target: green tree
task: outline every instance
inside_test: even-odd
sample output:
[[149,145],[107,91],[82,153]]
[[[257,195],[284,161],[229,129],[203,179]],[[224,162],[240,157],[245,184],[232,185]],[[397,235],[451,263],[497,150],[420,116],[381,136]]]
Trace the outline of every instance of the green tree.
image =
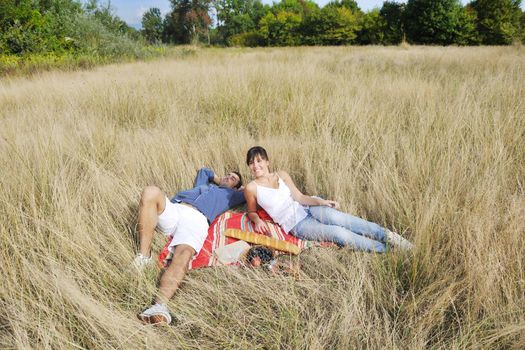
[[44,23],[42,34],[46,41],[46,52],[53,52],[62,53],[66,51],[72,52],[78,49],[78,43],[73,38],[73,34],[80,17],[85,16],[80,4],[74,1],[68,0],[48,0],[46,1],[40,1],[37,6],[42,14]]
[[481,42],[481,38],[478,31],[476,26],[477,18],[476,12],[471,6],[463,7],[459,13],[458,20],[458,27],[457,34],[455,40],[455,44],[462,45],[479,45]]
[[3,52],[16,54],[37,53],[50,52],[48,51],[61,52],[71,49],[72,43],[68,37],[72,31],[75,21],[82,12],[81,6],[77,3],[70,0],[57,0],[37,1],[21,0],[17,1],[9,0],[4,0],[0,2],[0,46]]
[[347,45],[356,43],[357,34],[360,29],[360,14],[345,6],[337,7],[339,6],[329,6],[327,5],[321,9],[322,20],[325,30],[320,35],[321,41],[323,45]]
[[318,6],[317,8],[311,10],[307,13],[303,19],[300,30],[301,36],[301,44],[306,45],[324,45],[320,36],[326,29],[321,10]]
[[404,38],[404,27],[403,20],[405,8],[405,5],[391,1],[385,1],[379,13],[383,20],[383,43],[387,45],[396,45],[402,42]]
[[280,10],[275,16],[272,12],[270,12],[260,20],[260,32],[269,46],[292,46],[300,44],[300,28],[302,19],[300,14],[284,10]]
[[361,18],[361,28],[358,33],[357,42],[362,45],[370,45],[368,44],[376,45],[384,43],[384,31],[385,23],[384,19],[380,16],[379,9],[375,9],[364,14]]
[[354,0],[344,0],[340,2],[335,1],[328,4],[321,9],[317,8],[313,8],[306,12],[303,23],[300,30],[303,44],[312,45],[344,45],[356,43],[357,32],[361,29],[360,20],[362,14]]
[[115,15],[115,11],[111,4],[110,0],[106,3],[101,3],[97,0],[90,0],[86,5],[86,10],[87,14],[95,19],[99,22],[108,30],[113,33],[127,34],[131,34],[134,30],[126,24],[127,23]]
[[500,45],[509,44],[520,37],[521,33],[521,24],[520,24],[522,13],[520,8],[521,0],[475,0],[470,4],[477,14],[477,28],[480,34],[481,38],[483,44],[492,45]]
[[162,38],[163,29],[163,22],[160,9],[158,8],[151,8],[143,14],[141,24],[142,22],[142,33],[145,39],[150,43],[157,43],[161,42]]
[[359,13],[363,11],[359,8],[357,2],[353,0],[340,0],[342,1],[336,0],[334,0],[329,2],[326,6],[331,7],[337,7],[339,8],[344,7],[350,10],[355,13]]
[[468,29],[463,22],[466,18],[464,18],[464,11],[458,0],[408,0],[405,13],[405,28],[408,41],[418,44],[433,44],[448,45],[458,43],[465,34],[461,31]]
[[[261,20],[259,24],[260,32],[266,39],[268,45],[288,46],[293,45],[310,44],[309,40],[313,31],[307,28],[306,23],[311,23],[307,21],[313,14],[319,12],[319,8],[317,4],[310,0],[284,0],[274,4],[270,11]],[[317,36],[317,32],[313,35]]]
[[170,0],[172,5],[172,12],[166,16],[164,37],[170,42],[180,44],[186,44],[192,42],[197,42],[204,38],[209,43],[210,39],[209,34],[209,27],[212,22],[209,15],[210,5],[210,0]]
[[46,39],[43,35],[46,22],[45,19],[32,1],[28,0],[15,1],[11,0],[5,0],[0,3],[0,34],[2,43],[1,45],[6,53],[21,54],[36,52],[41,52],[46,50]]
[[215,0],[214,5],[217,15],[218,24],[217,29],[223,43],[228,43],[232,36],[239,34],[255,31],[260,20],[269,10],[269,6],[264,6],[260,0]]
[[313,11],[319,8],[319,7],[316,3],[310,0],[282,0],[279,3],[275,3],[271,10],[276,14],[281,11],[285,11],[294,13],[299,15],[303,18],[311,11]]

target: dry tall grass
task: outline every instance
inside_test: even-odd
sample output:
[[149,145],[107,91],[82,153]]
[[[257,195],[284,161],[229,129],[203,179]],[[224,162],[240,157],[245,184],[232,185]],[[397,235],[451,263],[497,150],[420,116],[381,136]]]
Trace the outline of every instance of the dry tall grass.
[[[492,48],[369,48],[306,48],[250,50],[203,50],[190,57],[103,67],[90,72],[46,73],[28,78],[6,78],[0,81],[0,276],[0,347],[31,348],[139,348],[160,346],[182,348],[404,348],[525,348],[525,83],[525,51],[522,47]],[[187,282],[170,304],[177,317],[173,327],[156,328],[140,325],[134,315],[150,302],[155,291],[157,270],[140,276],[127,268],[136,251],[135,230],[139,193],[145,185],[156,184],[170,194],[190,186],[197,168],[207,165],[221,172],[237,167],[249,178],[243,159],[247,149],[257,143],[269,149],[273,168],[287,169],[306,192],[339,200],[346,210],[401,231],[417,244],[414,253],[376,255],[336,249],[313,250],[300,256],[304,272],[299,279],[269,276],[263,271],[212,269],[191,272]]]

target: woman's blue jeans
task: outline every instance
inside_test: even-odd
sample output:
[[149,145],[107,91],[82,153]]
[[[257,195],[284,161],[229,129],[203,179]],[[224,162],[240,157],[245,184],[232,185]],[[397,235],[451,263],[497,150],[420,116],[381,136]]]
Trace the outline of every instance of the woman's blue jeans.
[[353,247],[354,249],[373,252],[385,252],[387,248],[385,242],[386,242],[385,229],[377,224],[365,220],[339,211],[327,206],[311,206],[306,209],[308,216],[293,227],[291,233],[297,237],[304,240],[325,241],[333,242],[339,245],[345,245]]

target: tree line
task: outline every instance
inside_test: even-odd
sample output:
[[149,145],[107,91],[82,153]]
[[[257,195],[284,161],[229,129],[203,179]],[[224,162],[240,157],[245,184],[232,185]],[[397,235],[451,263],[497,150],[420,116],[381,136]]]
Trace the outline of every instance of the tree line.
[[351,45],[365,45],[369,44],[394,45],[404,41],[415,44],[460,45],[504,45],[525,40],[525,14],[520,8],[521,0],[474,0],[463,7],[458,0],[408,0],[405,4],[386,0],[381,7],[367,12],[362,11],[354,0],[334,0],[321,8],[311,0],[282,0],[271,5],[264,4],[259,0],[171,0],[171,10],[164,16],[158,8],[151,8],[142,16],[142,30],[134,30],[114,14],[109,2],[101,4],[96,0],[80,2],[76,0],[0,0],[0,63],[9,63],[12,57],[45,54],[102,57],[141,56],[148,44],[184,44],[197,42],[214,45],[237,46]]
[[369,44],[394,45],[404,41],[415,44],[456,45],[505,45],[525,40],[525,13],[520,8],[521,0],[474,0],[464,6],[457,0],[408,0],[406,4],[386,0],[381,7],[368,12],[362,11],[354,0],[333,0],[322,8],[311,0],[282,0],[266,6],[259,0],[171,0],[171,11],[163,17],[159,8],[150,8],[142,17],[142,34],[149,43],[170,43],[177,44],[197,42],[222,45],[259,46],[336,45],[365,45]]

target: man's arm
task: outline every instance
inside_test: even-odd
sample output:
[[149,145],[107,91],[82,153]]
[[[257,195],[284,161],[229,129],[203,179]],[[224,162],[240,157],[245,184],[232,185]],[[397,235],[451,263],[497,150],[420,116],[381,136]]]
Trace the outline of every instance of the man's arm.
[[215,178],[218,178],[211,169],[207,168],[201,168],[197,173],[194,183],[194,187],[200,186],[201,185],[205,185],[211,182],[215,182]]
[[214,180],[212,180],[214,184],[219,185],[220,185],[220,177],[215,174],[214,173],[213,179]]
[[241,191],[241,189],[232,189],[233,192],[230,198],[230,207],[232,208],[240,205],[244,203],[245,203],[244,187]]

